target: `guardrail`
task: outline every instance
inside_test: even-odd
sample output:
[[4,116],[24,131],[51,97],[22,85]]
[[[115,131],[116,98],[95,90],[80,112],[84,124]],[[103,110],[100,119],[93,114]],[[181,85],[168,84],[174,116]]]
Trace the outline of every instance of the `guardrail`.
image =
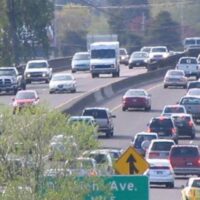
[[70,57],[64,57],[52,59],[48,59],[50,60],[48,61],[50,66],[53,70],[53,72],[57,72],[71,69],[71,64],[72,56],[68,56]]

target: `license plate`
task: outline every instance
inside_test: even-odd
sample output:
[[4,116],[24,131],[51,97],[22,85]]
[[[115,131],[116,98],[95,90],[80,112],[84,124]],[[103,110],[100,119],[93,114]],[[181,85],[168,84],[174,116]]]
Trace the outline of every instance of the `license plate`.
[[186,164],[187,166],[191,166],[194,165],[190,162],[187,162]]
[[162,175],[164,173],[161,171],[157,171],[157,175]]
[[137,102],[137,99],[134,99],[131,101],[136,102]]
[[140,63],[136,63],[136,65],[140,65]]
[[166,134],[164,132],[160,132],[159,131],[158,135],[162,136]]
[[63,88],[63,85],[58,85],[58,88]]

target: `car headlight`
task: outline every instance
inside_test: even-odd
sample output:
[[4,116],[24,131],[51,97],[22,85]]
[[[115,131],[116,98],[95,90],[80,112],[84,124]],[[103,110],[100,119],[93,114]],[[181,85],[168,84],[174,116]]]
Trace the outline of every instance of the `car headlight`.
[[16,84],[17,83],[17,79],[13,77],[12,79],[11,79],[13,84]]
[[47,73],[45,71],[42,75],[43,77],[47,76]]
[[26,77],[30,77],[31,75],[28,73],[26,73]]

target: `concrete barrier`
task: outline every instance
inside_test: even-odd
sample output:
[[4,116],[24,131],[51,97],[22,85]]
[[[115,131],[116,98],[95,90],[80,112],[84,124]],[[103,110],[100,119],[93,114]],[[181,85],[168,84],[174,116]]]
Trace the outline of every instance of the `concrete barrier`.
[[85,107],[92,107],[97,105],[97,103],[99,104],[106,100],[111,98],[115,96],[124,90],[130,87],[135,87],[139,84],[151,81],[155,79],[157,79],[165,75],[166,71],[173,67],[168,67],[166,68],[160,69],[131,77],[119,81],[100,88],[97,90],[93,92],[85,94],[84,96],[77,100],[65,105],[61,108],[59,110],[64,113],[68,115],[80,115],[82,111]]

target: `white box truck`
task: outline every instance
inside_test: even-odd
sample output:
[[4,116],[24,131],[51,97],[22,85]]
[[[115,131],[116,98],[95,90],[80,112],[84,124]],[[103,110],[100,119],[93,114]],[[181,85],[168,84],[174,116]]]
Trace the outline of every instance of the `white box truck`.
[[89,53],[90,51],[90,70],[92,77],[93,78],[97,77],[101,74],[112,74],[113,77],[119,77],[120,75],[120,61],[119,46],[119,42],[117,41],[113,41],[115,42],[97,42],[90,44]]

